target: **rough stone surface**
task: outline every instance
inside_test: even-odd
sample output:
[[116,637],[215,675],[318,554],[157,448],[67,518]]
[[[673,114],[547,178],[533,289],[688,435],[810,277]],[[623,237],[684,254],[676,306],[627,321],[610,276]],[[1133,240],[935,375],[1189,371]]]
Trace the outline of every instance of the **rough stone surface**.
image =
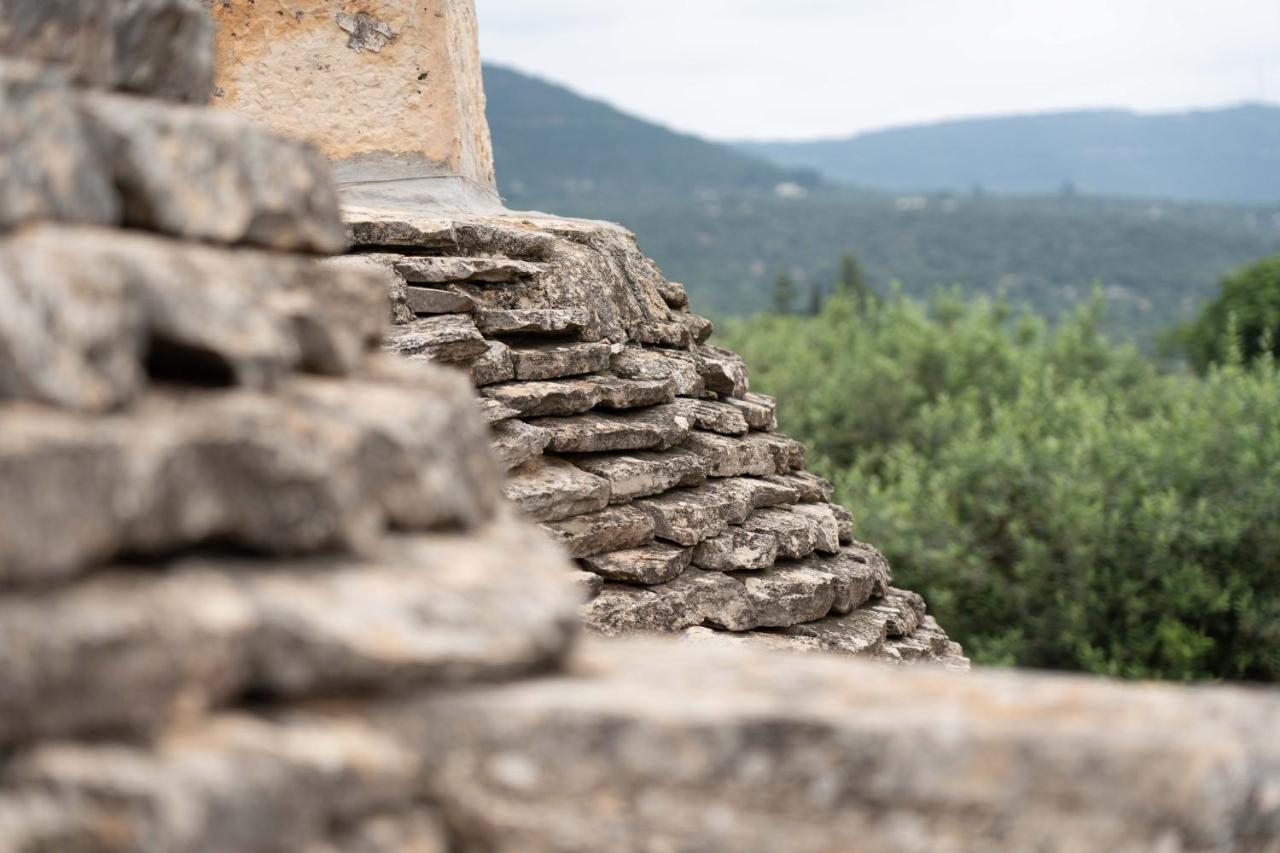
[[[120,217],[120,204],[112,186],[103,152],[86,130],[82,116],[62,76],[39,66],[0,59],[0,231],[31,221],[50,220],[106,225],[115,223]],[[0,14],[0,28],[6,26]]]
[[0,243],[0,399],[29,399],[92,411],[119,406],[136,394],[149,370],[181,371],[184,381],[266,387],[296,368],[334,374],[349,371],[382,331],[385,313],[384,282],[362,270],[322,265],[298,256],[174,244],[145,234],[42,226],[26,229]]
[[548,456],[541,456],[510,471],[505,489],[506,496],[516,502],[526,514],[536,521],[555,521],[603,509],[609,504],[609,485],[607,481],[579,469],[564,460]]
[[634,413],[605,415],[591,413],[565,418],[539,418],[533,423],[549,435],[548,449],[562,453],[584,453],[668,448],[683,441],[689,435],[689,421],[674,407],[659,406]]
[[425,315],[459,313],[465,313],[474,310],[474,302],[465,295],[446,290],[414,286],[405,288],[405,305],[416,315]]
[[476,359],[488,351],[488,345],[477,329],[472,319],[466,315],[453,314],[422,318],[405,325],[396,326],[383,344],[388,351],[444,363],[456,363]]
[[758,570],[771,567],[779,557],[778,538],[768,533],[761,533],[734,526],[724,533],[699,543],[694,550],[693,561],[698,567],[706,570],[727,571]]
[[308,144],[274,137],[239,117],[195,107],[179,107],[125,95],[93,93],[83,97],[82,108],[88,128],[107,161],[126,225],[183,237],[225,244],[248,244],[283,250],[333,254],[345,249],[345,234],[327,160]]
[[673,580],[684,572],[690,564],[691,550],[663,543],[654,543],[639,548],[615,551],[589,557],[582,562],[589,570],[607,580],[648,585],[662,584]]
[[608,343],[584,343],[580,344],[546,344],[528,347],[518,347],[511,350],[515,379],[523,381],[552,379],[596,372],[608,368],[610,354]]
[[654,523],[648,515],[632,507],[618,506],[552,523],[542,525],[554,541],[561,544],[572,557],[585,558],[646,545],[654,539]]
[[697,429],[729,436],[744,436],[750,428],[746,419],[737,409],[724,403],[706,400],[696,400],[681,397],[679,403]]
[[471,371],[473,382],[477,387],[514,380],[514,367],[511,356],[510,348],[498,341],[487,341],[488,349],[471,363]]
[[157,98],[201,104],[210,98],[213,77],[212,28],[208,13],[199,0],[43,0],[0,0],[0,54],[62,67],[80,85],[123,90]]
[[[585,653],[579,668],[597,676],[580,680],[550,679],[437,699],[431,743],[439,744],[433,786],[475,845],[493,850],[644,849],[655,838],[677,850],[799,851],[862,850],[1030,850],[1265,849],[1274,838],[1277,807],[1264,794],[1276,774],[1276,750],[1255,740],[1280,720],[1276,696],[1229,690],[1187,694],[1174,687],[1139,687],[1061,677],[984,673],[961,678],[938,672],[889,673],[841,659],[647,643],[598,645]],[[500,773],[497,757],[521,771]]]
[[408,282],[427,285],[437,285],[466,282],[477,283],[506,283],[537,275],[543,269],[537,264],[500,258],[430,257],[398,257],[395,262],[395,268]]
[[503,469],[508,470],[522,465],[540,455],[545,449],[549,439],[546,431],[515,419],[509,419],[494,424],[492,428],[493,436],[492,446],[494,453]]
[[572,378],[535,382],[519,382],[495,384],[482,388],[480,393],[486,398],[509,407],[524,417],[555,416],[568,416],[588,411],[598,404],[600,397],[599,387],[586,379]]
[[663,451],[642,451],[594,454],[575,457],[574,462],[584,470],[610,481],[613,502],[622,502],[665,492],[678,487],[699,485],[706,480],[706,464],[702,457],[681,449],[671,449]]

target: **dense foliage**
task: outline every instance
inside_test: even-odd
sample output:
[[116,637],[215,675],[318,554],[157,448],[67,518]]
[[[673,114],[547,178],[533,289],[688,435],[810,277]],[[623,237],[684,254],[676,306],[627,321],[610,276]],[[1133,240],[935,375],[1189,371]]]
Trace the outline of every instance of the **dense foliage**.
[[669,277],[686,283],[700,311],[725,314],[766,310],[773,304],[779,273],[786,271],[796,288],[795,310],[805,310],[819,287],[840,275],[836,260],[844,252],[855,252],[871,285],[882,289],[897,280],[906,292],[922,298],[938,286],[958,285],[969,295],[1006,294],[1008,299],[1054,320],[1070,313],[1099,283],[1113,306],[1108,316],[1109,330],[1141,341],[1176,323],[1187,321],[1210,295],[1221,272],[1280,250],[1280,209],[1158,203],[1078,196],[1004,197],[969,192],[905,197],[821,183],[810,174],[789,171],[723,146],[675,133],[549,83],[501,68],[485,67],[488,108],[500,188],[511,206],[617,221],[632,229]]
[[1211,366],[1239,361],[1251,363],[1265,356],[1273,358],[1280,357],[1280,255],[1260,262],[1226,277],[1222,283],[1219,296],[1205,305],[1195,323],[1178,330],[1171,342],[1184,352],[1199,371],[1203,372]]
[[848,296],[834,295],[818,317],[764,316],[728,323],[722,342],[742,352],[753,371],[753,387],[779,396],[783,428],[810,444],[813,466],[836,482],[839,498],[854,510],[861,534],[886,550],[903,585],[925,593],[939,619],[979,662],[1085,670],[1134,677],[1280,680],[1280,371],[1269,358],[1248,369],[1234,364],[1212,369],[1203,377],[1162,373],[1133,348],[1111,345],[1101,334],[1100,301],[1054,330],[1033,316],[1015,316],[1001,303],[965,303],[953,291],[924,304],[897,295],[859,308]]

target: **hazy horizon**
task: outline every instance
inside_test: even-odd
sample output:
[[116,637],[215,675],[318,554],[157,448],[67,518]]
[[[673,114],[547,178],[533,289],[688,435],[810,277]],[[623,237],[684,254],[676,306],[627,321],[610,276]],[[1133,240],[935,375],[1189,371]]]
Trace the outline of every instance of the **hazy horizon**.
[[784,10],[762,0],[702,0],[697,4],[657,0],[639,6],[572,0],[478,0],[481,48],[484,59],[538,76],[670,128],[717,140],[768,141],[842,138],[865,132],[954,120],[1068,111],[1127,110],[1145,114],[1220,109],[1247,103],[1280,104],[1280,0],[1222,0],[1212,8],[1187,0],[1127,0],[1121,10],[1114,0],[1042,0],[1032,8],[1009,0],[974,0],[961,10],[943,0],[918,0],[909,6],[889,0],[795,0]]

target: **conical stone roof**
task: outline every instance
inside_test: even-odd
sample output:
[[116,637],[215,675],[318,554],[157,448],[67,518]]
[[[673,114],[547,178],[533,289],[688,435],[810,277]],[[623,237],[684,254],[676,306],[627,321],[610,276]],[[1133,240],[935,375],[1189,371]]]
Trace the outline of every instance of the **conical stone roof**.
[[354,255],[331,263],[348,268],[380,268],[390,275],[392,330],[385,348],[409,358],[453,365],[470,373],[492,425],[495,451],[507,473],[505,494],[567,550],[581,568],[578,578],[589,600],[581,612],[587,628],[609,636],[641,631],[678,632],[701,642],[743,642],[772,648],[845,652],[895,662],[930,660],[965,669],[968,661],[927,612],[921,595],[894,587],[890,567],[878,549],[857,539],[853,514],[832,501],[832,486],[804,469],[804,446],[778,432],[775,400],[749,391],[749,369],[737,355],[709,343],[713,324],[691,312],[683,287],[665,279],[628,231],[616,225],[533,214],[431,216],[390,208],[349,207],[345,214]]

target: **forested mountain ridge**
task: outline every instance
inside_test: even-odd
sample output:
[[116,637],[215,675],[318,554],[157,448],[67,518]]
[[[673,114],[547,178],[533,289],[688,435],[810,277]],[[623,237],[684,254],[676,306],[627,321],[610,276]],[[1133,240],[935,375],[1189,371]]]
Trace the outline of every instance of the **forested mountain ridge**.
[[969,191],[973,186],[1000,193],[1053,193],[1064,189],[1089,194],[1247,204],[1280,204],[1280,105],[1248,104],[1229,108],[1164,114],[1143,114],[1120,110],[1083,111],[960,120],[870,132],[840,140],[739,143],[737,149],[789,167],[811,168],[833,180],[889,191]]
[[1005,197],[985,193],[893,194],[851,188],[765,163],[728,147],[675,133],[517,71],[485,66],[488,106],[500,189],[511,207],[618,221],[637,232],[642,248],[659,262],[668,276],[686,283],[700,311],[720,316],[766,310],[775,277],[790,272],[805,293],[830,286],[841,254],[856,252],[874,288],[886,292],[895,281],[909,294],[923,295],[938,287],[957,285],[966,293],[1005,294],[1014,305],[1029,305],[1051,318],[1061,317],[1100,286],[1110,301],[1109,324],[1113,332],[1145,341],[1172,324],[1190,319],[1224,272],[1280,251],[1280,206],[1255,208],[1071,196]]

